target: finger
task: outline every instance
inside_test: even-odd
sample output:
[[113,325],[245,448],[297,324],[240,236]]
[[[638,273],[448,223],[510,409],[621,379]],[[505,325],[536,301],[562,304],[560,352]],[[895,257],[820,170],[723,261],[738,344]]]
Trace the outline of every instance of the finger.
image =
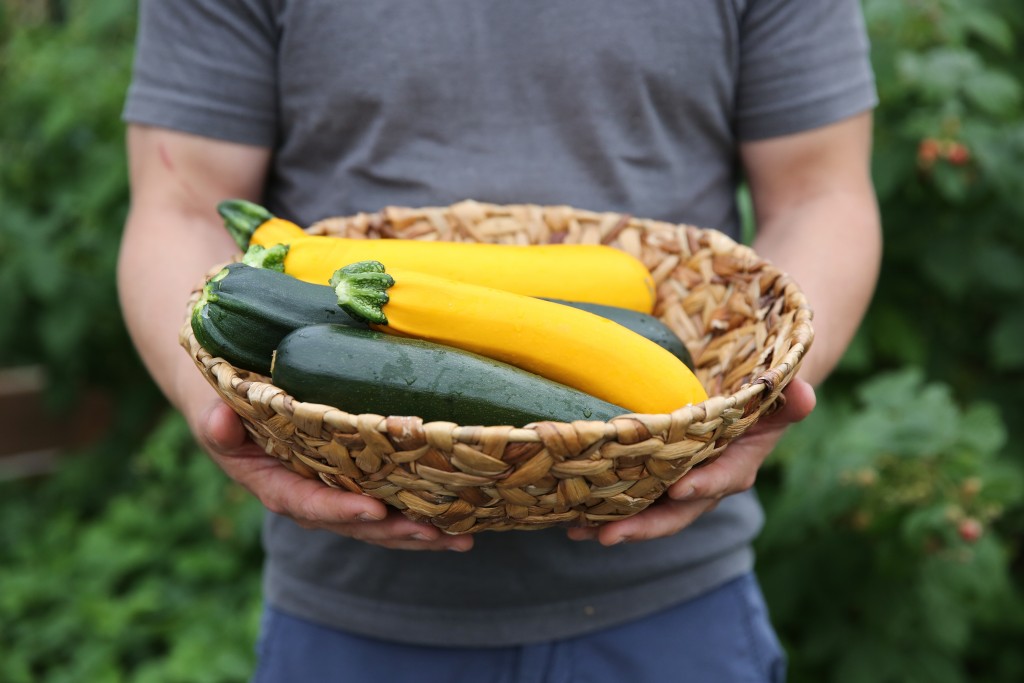
[[816,405],[816,395],[813,385],[798,377],[793,379],[783,392],[785,402],[781,410],[774,414],[766,417],[758,422],[759,426],[763,421],[767,426],[778,425],[786,425],[801,421],[811,413]]
[[328,526],[327,529],[362,541],[391,548],[415,550],[448,550],[465,551],[471,549],[474,543],[471,535],[455,535],[445,534],[433,526],[412,521],[396,511],[392,511],[386,520],[378,522],[369,522]]
[[676,501],[717,500],[725,496],[751,489],[756,482],[757,473],[767,452],[757,448],[746,448],[737,443],[731,446],[715,461],[703,467],[693,470],[669,488],[667,493],[669,498]]
[[708,464],[692,470],[668,488],[667,494],[670,499],[682,501],[691,501],[699,499],[719,499],[727,495],[750,489],[754,486],[759,468],[781,435],[781,431],[738,440],[729,445],[719,458]]
[[253,445],[239,417],[225,402],[219,400],[209,407],[203,417],[206,438],[220,453],[229,454],[241,448]]
[[241,475],[239,480],[251,488],[270,511],[290,517],[298,522],[318,527],[342,523],[381,521],[387,516],[387,507],[380,501],[365,495],[340,490],[329,486],[317,479],[308,479],[289,470],[279,462],[271,461],[271,466],[259,466]]
[[434,526],[413,521],[395,510],[389,511],[381,502],[367,496],[333,489],[318,481],[305,479],[268,458],[272,466],[259,471],[258,475],[275,478],[287,476],[288,480],[285,484],[254,484],[257,490],[284,490],[287,494],[278,498],[271,496],[264,500],[264,505],[271,511],[288,517],[304,528],[322,529],[388,548],[416,550],[451,550],[466,551],[473,547],[472,537],[446,535]]
[[308,479],[290,470],[274,457],[267,456],[249,438],[239,418],[228,405],[219,401],[205,412],[201,438],[212,446],[211,454],[230,477],[238,482],[259,498],[266,508],[275,513],[287,516],[306,527],[322,527],[326,525],[357,521],[374,521],[384,519],[388,511],[383,503],[372,498],[331,488],[318,480]]
[[386,505],[372,498],[331,488],[317,480],[307,479],[286,468],[275,458],[268,456],[250,440],[237,414],[225,403],[218,401],[205,414],[205,438],[213,447],[227,473],[256,495],[270,511],[290,517],[304,528],[321,528],[386,547],[416,550],[469,550],[474,544],[470,536],[449,536],[430,525],[417,523],[396,512],[389,516]]
[[694,469],[668,489],[668,496],[675,500],[694,500],[700,498],[719,499],[724,496],[750,489],[754,486],[758,470],[790,424],[802,420],[815,408],[816,400],[814,389],[809,383],[797,378],[785,390],[786,402],[781,410],[760,420],[751,430],[731,443],[718,459],[707,465]]
[[602,545],[609,546],[625,542],[647,540],[676,534],[694,522],[698,517],[717,506],[717,501],[703,499],[690,502],[681,502],[666,499],[625,520],[610,523],[600,528],[597,533],[597,539]]

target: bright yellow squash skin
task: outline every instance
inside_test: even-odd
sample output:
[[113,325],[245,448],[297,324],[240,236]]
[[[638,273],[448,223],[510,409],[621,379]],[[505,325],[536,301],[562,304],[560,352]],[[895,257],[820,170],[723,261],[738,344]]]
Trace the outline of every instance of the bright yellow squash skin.
[[643,263],[628,253],[606,245],[555,244],[551,245],[508,245],[399,239],[356,239],[309,235],[294,223],[277,217],[259,205],[240,199],[222,201],[217,207],[229,232],[244,251],[254,246],[272,249],[279,244],[289,247],[284,262],[285,272],[301,280],[316,284],[326,284],[336,270],[348,264],[366,260],[382,261],[390,267],[414,270],[458,281],[486,286],[531,296],[616,306],[648,314],[653,310],[656,294],[653,278]]
[[505,362],[584,392],[637,413],[668,413],[686,405],[703,401],[708,397],[700,382],[682,361],[654,342],[614,322],[588,312],[502,290],[464,283],[415,271],[388,267],[387,274],[379,262],[362,262],[339,270],[331,281],[339,297],[339,305],[355,317],[367,320],[375,330],[455,347]]
[[617,306],[650,314],[655,302],[655,288],[652,276],[640,261],[623,251],[604,245],[506,245],[389,239],[371,240],[308,236],[291,242],[284,262],[285,272],[301,280],[318,284],[326,284],[335,271],[346,264],[367,260],[376,260],[387,264],[389,268],[413,270],[461,282],[490,287],[528,296],[552,298]]
[[239,246],[244,251],[254,244],[262,247],[268,248],[280,243],[284,244],[308,236],[302,228],[293,222],[275,216],[262,206],[243,199],[229,199],[218,203],[217,210],[224,222],[225,228]]
[[290,221],[274,217],[261,224],[254,234],[250,244],[258,244],[265,247],[270,247],[276,244],[287,244],[294,241],[310,237],[301,227]]

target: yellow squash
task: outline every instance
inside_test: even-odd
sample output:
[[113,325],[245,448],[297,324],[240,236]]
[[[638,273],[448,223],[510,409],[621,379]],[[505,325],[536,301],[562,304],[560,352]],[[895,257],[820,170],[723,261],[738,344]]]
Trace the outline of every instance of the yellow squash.
[[236,242],[245,251],[251,243],[267,247],[280,243],[284,244],[308,236],[302,228],[293,222],[275,216],[262,206],[242,199],[232,199],[219,202],[217,209],[224,222],[226,228]]
[[260,237],[259,242],[252,242],[266,246],[271,246],[278,243],[287,244],[300,239],[306,239],[310,237],[304,230],[296,224],[290,221],[276,217],[272,218],[261,224],[258,230]]
[[343,310],[380,331],[451,346],[508,363],[638,413],[665,413],[708,398],[703,386],[686,365],[666,349],[627,328],[592,313],[532,297],[412,271],[388,268],[376,261],[363,261],[339,269],[330,280]]
[[367,260],[381,261],[394,268],[414,270],[462,282],[495,288],[524,295],[616,306],[646,313],[652,313],[656,296],[653,278],[642,262],[628,253],[606,245],[587,244],[515,245],[394,239],[354,239],[308,235],[296,225],[273,216],[260,207],[233,200],[222,204],[221,212],[230,231],[243,249],[255,245],[270,249],[281,243],[289,247],[284,262],[285,272],[299,279],[316,284],[326,284],[336,270],[347,264]]

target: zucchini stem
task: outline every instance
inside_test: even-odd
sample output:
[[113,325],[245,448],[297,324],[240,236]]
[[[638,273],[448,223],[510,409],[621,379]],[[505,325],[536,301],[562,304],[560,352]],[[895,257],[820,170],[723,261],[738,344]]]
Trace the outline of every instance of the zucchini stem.
[[223,268],[206,282],[199,297],[193,306],[192,313],[193,318],[200,316],[204,308],[209,304],[218,301],[218,295],[213,292],[214,284],[220,281],[226,277],[228,273],[228,268]]
[[242,262],[247,265],[253,267],[276,271],[281,273],[285,272],[284,262],[289,250],[289,245],[282,244],[278,244],[268,248],[258,244],[254,244],[248,248],[242,258]]
[[230,199],[219,202],[217,209],[223,220],[228,231],[241,250],[248,249],[252,235],[260,225],[274,217],[266,208],[243,199]]
[[383,309],[389,298],[387,291],[395,282],[394,278],[385,272],[384,265],[378,261],[367,260],[350,264],[335,271],[330,280],[330,285],[334,289],[338,299],[338,305],[348,314],[356,320],[379,325],[387,325],[388,321]]

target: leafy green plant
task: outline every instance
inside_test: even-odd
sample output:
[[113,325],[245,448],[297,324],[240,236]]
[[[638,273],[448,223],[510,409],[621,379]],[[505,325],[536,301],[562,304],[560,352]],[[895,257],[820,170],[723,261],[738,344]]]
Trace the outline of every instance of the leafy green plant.
[[920,370],[911,369],[875,377],[857,389],[855,401],[829,400],[787,435],[773,459],[778,478],[765,494],[769,520],[759,543],[762,579],[777,624],[790,649],[794,681],[901,683],[964,683],[971,680],[969,654],[973,627],[1017,600],[1011,579],[1008,546],[992,526],[1024,492],[1024,479],[1015,464],[999,457],[1007,436],[994,406],[979,403],[961,409],[946,384],[926,383]]
[[[1024,6],[1014,0],[921,0],[913,3],[864,0],[881,102],[876,117],[874,176],[880,199],[886,246],[879,288],[866,321],[842,367],[824,391],[839,398],[884,368],[920,367],[928,378],[946,383],[959,401],[983,400],[990,405],[1011,434],[1001,448],[1001,461],[1024,467],[1024,425],[1015,414],[1024,402],[1024,235],[1020,228],[1024,215],[1024,80]],[[1024,662],[1011,654],[1024,636],[1024,621],[1018,615],[1024,602],[1024,502],[1019,495],[1005,501],[1005,510],[989,531],[1008,555],[1011,585],[1002,608],[972,612],[970,642],[959,664],[977,680],[1020,680],[1024,675]]]
[[882,366],[920,365],[932,376],[947,381],[963,396],[987,398],[999,405],[1008,424],[1024,378],[1024,307],[1024,232],[1018,228],[1024,217],[1024,107],[1024,54],[1016,39],[1024,25],[1021,4],[1010,1],[923,0],[915,3],[868,0],[864,3],[873,43],[873,56],[881,102],[877,113],[874,173],[885,229],[885,257],[879,291],[854,352],[849,355],[845,368],[862,376]]
[[[0,680],[10,683],[53,683],[68,681],[157,683],[238,682],[248,680],[254,660],[253,646],[259,618],[260,526],[262,508],[249,494],[231,482],[195,444],[182,417],[172,413],[159,424],[135,458],[101,448],[75,457],[53,477],[37,485],[7,483],[0,490],[0,621]],[[116,467],[126,471],[112,487],[107,480]]]
[[51,379],[49,397],[56,408],[68,408],[86,385],[108,387],[122,396],[129,391],[154,393],[131,346],[118,309],[114,273],[119,240],[127,208],[127,180],[120,112],[130,72],[135,24],[135,3],[124,0],[100,3],[68,2],[64,21],[14,22],[14,15],[0,14],[0,91],[4,95],[0,113],[0,207],[0,307],[6,318],[0,329],[0,356],[5,364],[42,364]]

